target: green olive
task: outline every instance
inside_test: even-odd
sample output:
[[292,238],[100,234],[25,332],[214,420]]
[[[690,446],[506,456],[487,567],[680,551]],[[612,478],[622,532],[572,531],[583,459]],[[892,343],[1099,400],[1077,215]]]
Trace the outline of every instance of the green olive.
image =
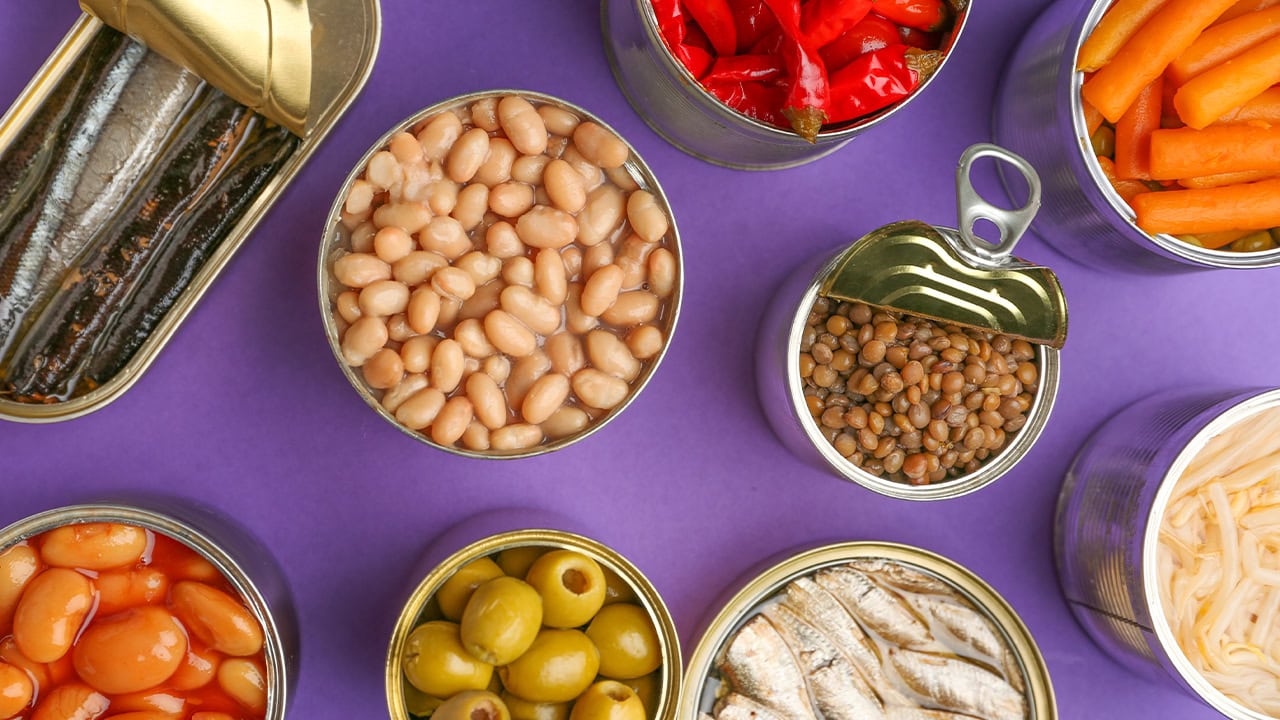
[[412,685],[426,694],[442,698],[448,698],[461,691],[484,689],[489,685],[494,667],[471,656],[462,646],[458,624],[446,621],[431,621],[415,628],[406,642],[403,669],[406,677]]
[[606,606],[599,611],[586,629],[586,633],[600,652],[600,673],[610,678],[629,679],[646,675],[657,669],[661,663],[661,652],[658,635],[647,612],[639,606],[631,603],[620,603]]
[[643,676],[622,681],[626,685],[635,691],[648,713],[649,717],[653,717],[658,708],[659,700],[659,693],[662,686],[662,677],[660,672],[655,672]]
[[1276,245],[1271,233],[1267,231],[1259,231],[1240,238],[1230,244],[1230,249],[1236,252],[1259,252],[1274,249]]
[[608,567],[603,567],[606,585],[605,605],[621,602],[633,602],[637,599],[633,588],[619,575]]
[[512,720],[506,703],[497,695],[487,690],[469,690],[457,694],[445,701],[434,713],[433,720]]
[[524,581],[513,577],[503,576],[488,581],[476,588],[465,608],[460,625],[461,638],[465,649],[476,658],[495,665],[504,665],[516,659],[531,645],[541,627],[542,617],[542,600],[536,589]]
[[1114,129],[1108,125],[1104,123],[1093,134],[1090,139],[1095,155],[1109,157],[1114,157],[1116,137]]
[[543,623],[549,627],[558,628],[571,628],[583,626],[598,612],[603,605],[606,592],[606,585],[603,571],[596,561],[580,553],[567,550],[554,550],[538,558],[531,567],[526,579],[539,593],[543,600]]
[[566,702],[555,703],[535,702],[523,699],[508,692],[504,691],[502,697],[510,712],[512,720],[567,720],[569,715],[570,703]]
[[644,706],[634,690],[621,682],[610,680],[603,680],[590,686],[575,702],[570,715],[570,720],[645,720],[646,714]]
[[547,552],[548,548],[537,546],[523,546],[502,550],[496,554],[496,562],[503,572],[513,577],[525,578],[529,569],[536,559]]
[[558,703],[574,700],[593,682],[599,669],[599,651],[585,634],[577,630],[543,629],[528,650],[513,662],[498,669],[505,688],[511,693],[532,702]]
[[438,602],[441,612],[446,619],[456,622],[461,619],[467,602],[476,588],[485,582],[503,575],[502,569],[491,559],[484,557],[473,561],[461,567],[442,584],[435,594],[435,598]]
[[419,690],[411,684],[406,683],[404,687],[405,707],[411,715],[423,717],[431,716],[436,709],[442,704],[443,700],[426,694]]

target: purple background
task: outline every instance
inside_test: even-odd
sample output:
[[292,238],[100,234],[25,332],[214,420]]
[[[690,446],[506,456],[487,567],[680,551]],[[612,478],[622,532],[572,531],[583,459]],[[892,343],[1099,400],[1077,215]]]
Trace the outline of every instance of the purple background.
[[[384,713],[383,672],[386,642],[416,559],[437,531],[477,512],[500,507],[549,508],[576,518],[644,569],[665,597],[681,631],[686,656],[719,596],[768,556],[833,540],[874,539],[908,542],[947,555],[984,577],[1019,611],[1045,653],[1064,718],[1217,717],[1213,711],[1168,686],[1138,679],[1101,653],[1077,627],[1059,592],[1051,551],[1052,514],[1064,469],[1089,432],[1111,413],[1151,391],[1190,384],[1275,385],[1274,271],[1114,275],[1068,262],[1031,236],[1019,254],[1055,267],[1070,299],[1071,323],[1058,406],[1041,441],[1014,472],[974,496],[929,505],[886,499],[798,462],[778,443],[758,410],[752,371],[757,320],[777,283],[801,260],[888,222],[908,218],[954,224],[954,163],[966,145],[990,139],[991,104],[1003,65],[1021,33],[1046,3],[1024,0],[982,0],[941,79],[889,123],[824,160],[787,172],[747,173],[715,168],[676,151],[647,128],[624,100],[605,64],[595,0],[448,2],[383,0],[384,28],[380,61],[361,97],[140,382],[119,401],[86,418],[50,427],[0,423],[0,525],[52,507],[122,490],[174,491],[220,508],[249,527],[284,565],[298,599],[304,650],[292,718],[374,717]],[[456,94],[493,87],[523,87],[558,95],[600,114],[632,141],[665,185],[685,241],[686,292],[682,319],[665,365],[630,409],[595,437],[549,457],[503,463],[460,459],[413,442],[375,416],[351,390],[330,355],[315,306],[314,266],[324,215],[343,178],[371,141],[413,111]],[[75,2],[6,2],[0,27],[0,107],[9,105],[76,18]],[[991,174],[979,186],[1001,199]]]

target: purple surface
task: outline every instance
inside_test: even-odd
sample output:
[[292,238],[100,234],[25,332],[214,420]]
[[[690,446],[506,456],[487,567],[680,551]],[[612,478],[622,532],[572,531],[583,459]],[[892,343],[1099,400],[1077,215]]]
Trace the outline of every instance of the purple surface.
[[[756,320],[776,285],[799,260],[885,223],[912,217],[943,224],[954,223],[953,168],[966,145],[989,139],[990,108],[1000,70],[1016,39],[1045,3],[1026,0],[982,0],[944,76],[892,122],[818,163],[784,172],[753,174],[715,168],[678,152],[649,130],[626,103],[607,69],[599,35],[598,3],[592,1],[435,3],[385,0],[381,60],[362,96],[141,381],[124,397],[91,417],[53,426],[0,425],[0,525],[44,509],[124,489],[184,494],[220,508],[249,527],[283,563],[297,595],[305,649],[292,718],[372,717],[382,715],[385,644],[418,555],[437,531],[476,512],[503,507],[550,508],[577,518],[645,570],[663,593],[680,628],[687,655],[718,597],[767,556],[832,540],[879,539],[910,543],[947,555],[982,575],[1019,611],[1046,655],[1063,718],[1216,717],[1216,713],[1174,690],[1133,677],[1099,651],[1075,624],[1059,592],[1050,549],[1053,510],[1063,471],[1087,434],[1109,414],[1151,391],[1183,384],[1276,385],[1270,354],[1280,349],[1269,306],[1277,271],[1140,276],[1108,274],[1071,263],[1029,237],[1019,254],[1055,266],[1069,297],[1072,321],[1057,409],[1041,441],[1016,471],[974,496],[930,505],[889,500],[799,463],[774,439],[758,409],[752,377]],[[589,441],[546,457],[509,463],[463,460],[410,441],[371,412],[348,386],[330,355],[315,308],[314,265],[325,207],[368,143],[411,112],[455,94],[492,87],[523,87],[556,94],[592,110],[626,134],[653,168],[669,193],[685,242],[686,296],[681,323],[664,366],[630,410]],[[0,107],[10,104],[77,15],[74,2],[8,3],[0,27]],[[1001,198],[991,174],[978,187]]]

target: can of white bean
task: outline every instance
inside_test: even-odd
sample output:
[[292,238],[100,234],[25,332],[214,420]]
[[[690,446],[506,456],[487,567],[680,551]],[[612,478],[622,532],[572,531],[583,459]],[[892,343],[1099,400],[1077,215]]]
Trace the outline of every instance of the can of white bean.
[[[25,657],[43,643],[20,638],[20,625],[39,613],[22,608],[28,595],[47,596],[50,583],[36,587],[51,572],[89,578],[92,599],[63,661],[74,658],[75,681],[69,683],[41,671],[29,673],[38,718],[40,698],[56,699],[61,692],[67,708],[84,703],[84,716],[105,711],[167,714],[186,705],[186,692],[194,688],[220,703],[231,703],[268,720],[283,720],[295,686],[299,654],[299,634],[291,591],[279,565],[247,531],[218,512],[184,499],[143,497],[66,506],[27,517],[0,530],[0,563],[5,569],[0,595],[0,628],[13,622],[13,636],[0,645],[3,661],[27,667],[40,659]],[[171,636],[161,633],[136,660],[128,654],[155,626],[156,617],[164,623],[183,623],[182,653],[173,655]],[[127,539],[140,542],[126,565],[115,567],[102,560],[127,549]],[[113,657],[114,669],[92,661],[96,657]],[[159,682],[140,680],[157,671],[164,675]],[[154,685],[170,688],[161,692],[147,692]],[[131,640],[127,632],[143,630]],[[74,597],[64,607],[71,613]],[[128,683],[141,683],[141,687],[125,688]]]
[[1132,671],[1176,685],[1230,718],[1257,720],[1276,717],[1279,709],[1271,697],[1251,695],[1250,685],[1275,686],[1278,591],[1273,551],[1267,544],[1274,527],[1274,480],[1280,428],[1280,390],[1200,390],[1161,393],[1132,405],[1102,424],[1075,458],[1059,498],[1055,529],[1055,554],[1064,593],[1078,621],[1101,648]]
[[[777,436],[797,458],[884,495],[907,500],[943,500],[974,492],[1003,476],[1028,454],[1048,421],[1059,388],[1059,349],[1066,338],[1066,299],[1051,270],[1025,263],[1009,254],[1036,211],[1040,182],[1027,162],[994,146],[970,147],[960,164],[957,177],[961,224],[970,229],[978,216],[1000,228],[1001,244],[992,246],[967,231],[912,222],[894,223],[801,266],[781,285],[763,316],[757,345],[756,382],[762,407]],[[1003,160],[1020,170],[1033,190],[1028,206],[1012,212],[989,205],[974,192],[967,175],[974,159],[988,156]]]
[[[658,134],[685,153],[714,164],[742,170],[772,170],[790,168],[825,157],[859,135],[887,121],[914,98],[919,96],[939,73],[933,72],[906,98],[885,109],[850,122],[826,126],[811,143],[789,129],[781,128],[748,116],[729,107],[712,93],[674,56],[662,37],[653,0],[605,0],[601,5],[604,46],[611,69],[624,95],[639,115]],[[939,71],[953,52],[969,16],[968,0],[952,0],[947,3],[956,18],[949,34],[951,47],[938,60]]]
[[[407,599],[399,613],[388,650],[385,672],[388,709],[392,720],[431,715],[448,702],[447,716],[470,702],[507,707],[493,717],[563,717],[572,702],[596,703],[603,692],[627,712],[620,716],[665,720],[674,719],[682,666],[678,634],[667,607],[651,581],[620,553],[585,533],[578,522],[555,513],[510,508],[474,515],[434,537],[417,565]],[[493,616],[499,619],[497,632],[485,630]],[[511,639],[528,631],[523,641]]]
[[662,361],[678,319],[683,283],[680,237],[670,207],[656,178],[634,149],[600,119],[558,98],[528,91],[493,90],[448,99],[413,114],[377,140],[346,179],[330,211],[318,261],[319,300],[331,348],[350,384],[380,416],[414,439],[467,457],[511,459],[538,455],[567,446],[596,432],[635,400]]

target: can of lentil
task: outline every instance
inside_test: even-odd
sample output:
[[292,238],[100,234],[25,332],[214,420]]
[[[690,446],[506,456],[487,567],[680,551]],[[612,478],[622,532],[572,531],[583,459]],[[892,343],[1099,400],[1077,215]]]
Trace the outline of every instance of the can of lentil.
[[1236,252],[1199,247],[1167,234],[1148,234],[1137,227],[1134,212],[1108,182],[1093,150],[1083,114],[1080,94],[1085,75],[1075,69],[1080,47],[1113,1],[1105,0],[1083,3],[1072,0],[1060,0],[1050,5],[1028,29],[1006,69],[997,98],[993,123],[995,141],[1028,158],[1043,174],[1048,202],[1032,228],[1045,242],[1064,255],[1091,266],[1118,268],[1133,271],[1148,269],[1170,272],[1217,268],[1264,268],[1280,264],[1280,249],[1258,252]]
[[187,500],[156,497],[144,497],[139,499],[109,500],[62,507],[32,515],[0,530],[0,553],[37,535],[60,527],[89,523],[119,523],[147,529],[181,543],[213,565],[234,589],[263,630],[266,692],[265,720],[282,720],[286,715],[289,699],[294,691],[299,660],[299,633],[292,594],[282,570],[261,544],[244,529],[220,513]]
[[[772,170],[790,168],[825,157],[859,135],[888,120],[923,91],[938,73],[927,78],[909,97],[874,115],[820,132],[812,144],[795,133],[756,120],[731,109],[704,88],[693,75],[669,50],[660,33],[652,0],[605,0],[601,6],[605,51],[616,81],[634,109],[656,133],[687,154],[717,165],[743,170]],[[951,38],[952,47],[943,58],[938,71],[952,53],[969,15],[967,3],[948,3],[959,10]]]
[[[441,532],[430,544],[415,568],[413,585],[395,623],[386,659],[385,676],[388,709],[392,720],[410,720],[412,716],[425,714],[412,706],[425,700],[407,679],[405,670],[411,633],[424,623],[449,617],[442,609],[438,593],[452,577],[479,562],[496,561],[503,573],[521,578],[534,559],[546,551],[567,550],[587,557],[599,565],[611,582],[620,581],[626,601],[640,606],[655,631],[661,663],[656,671],[646,677],[622,682],[646,684],[653,697],[644,698],[648,720],[671,720],[675,715],[682,660],[674,621],[656,588],[640,570],[617,551],[587,535],[581,523],[556,513],[518,509],[505,509],[475,515]],[[426,703],[445,699],[425,698]]]
[[[968,167],[981,154],[1000,150],[991,146],[975,146],[963,158],[958,175],[962,225],[971,227],[976,212],[1002,226],[1004,256],[994,256],[970,235],[952,228],[903,223],[888,226],[834,252],[809,261],[796,270],[774,295],[763,317],[758,340],[756,370],[757,389],[766,416],[779,439],[798,458],[883,495],[907,500],[933,500],[957,497],[978,490],[1007,473],[1030,451],[1048,421],[1058,390],[1060,340],[1065,339],[1066,309],[1060,286],[1045,268],[1042,275],[983,277],[969,300],[955,298],[929,312],[900,317],[904,322],[937,317],[960,307],[978,308],[991,302],[993,311],[1019,317],[1039,316],[1052,324],[1058,343],[1021,343],[1025,356],[1020,361],[1034,364],[1034,374],[1025,377],[1037,390],[1014,412],[1011,405],[1004,421],[986,423],[1008,440],[977,467],[964,470],[944,482],[915,483],[886,479],[905,466],[905,459],[883,472],[872,472],[849,457],[864,454],[869,461],[887,432],[895,437],[921,435],[937,420],[948,419],[947,408],[936,408],[927,387],[936,394],[934,366],[924,368],[931,354],[900,358],[921,364],[921,377],[905,377],[906,366],[899,363],[876,376],[877,382],[892,370],[898,390],[924,382],[919,398],[906,397],[913,406],[928,399],[928,414],[896,434],[890,424],[900,416],[913,420],[910,409],[885,405],[899,400],[871,399],[880,390],[874,387],[864,394],[868,405],[881,411],[879,430],[869,409],[840,427],[856,428],[857,443],[854,453],[845,453],[835,444],[830,425],[822,423],[810,405],[803,373],[811,367],[802,368],[802,354],[810,354],[815,339],[809,325],[811,314],[828,302],[823,292],[841,268],[857,264],[852,258],[862,244],[896,242],[865,264],[867,285],[892,289],[884,297],[901,299],[919,287],[952,288],[971,281],[977,268],[1033,269],[1007,255],[1035,212],[1035,202],[1013,213],[986,205],[968,183]],[[872,336],[865,331],[875,317],[865,304],[859,303],[867,318],[846,316],[839,346],[833,350],[852,354],[844,371],[862,372],[854,368],[880,373],[876,366],[897,361],[881,351],[869,356],[860,349],[871,345]],[[942,435],[942,427],[932,444],[927,438],[904,444],[901,449],[921,455],[921,448],[935,455],[943,456],[960,439]],[[1002,151],[998,157],[1016,165],[1033,189],[1033,200],[1038,198],[1039,181],[1024,160]],[[956,333],[943,333],[950,338],[924,338],[930,345],[922,350],[950,347]],[[988,374],[984,368],[983,377],[964,377],[962,388],[972,384],[985,394]],[[973,318],[989,327],[1000,323],[999,319],[983,310]],[[954,256],[939,252],[939,247],[959,248]],[[994,412],[1001,409],[998,401],[992,411],[980,405],[971,409]],[[998,348],[997,354],[1009,353],[1013,345]],[[948,275],[952,278],[939,284],[935,277]],[[907,325],[894,324],[893,334]],[[872,433],[867,439],[860,437],[864,431]],[[956,421],[971,422],[957,414]],[[859,324],[864,330],[852,335]],[[963,343],[979,342],[970,337]],[[876,461],[890,457],[875,455]],[[1034,291],[1017,296],[1031,287]],[[960,449],[959,458],[969,450]],[[1021,389],[1011,395],[1026,394]]]
[[1059,498],[1055,527],[1055,552],[1062,589],[1077,620],[1103,650],[1134,672],[1174,684],[1230,718],[1250,719],[1270,717],[1248,709],[1210,684],[1181,650],[1163,606],[1158,556],[1162,526],[1178,481],[1213,437],[1264,410],[1280,407],[1280,390],[1251,389],[1203,390],[1162,393],[1143,400],[1116,414],[1098,429],[1075,458]]
[[[910,596],[927,613],[926,605],[944,598],[972,620],[978,616],[1003,649],[1003,661],[990,666],[1000,668],[1021,699],[1021,716],[1031,720],[1057,719],[1056,702],[1046,663],[1029,631],[1009,604],[980,578],[955,562],[920,548],[887,542],[843,542],[810,549],[767,564],[766,569],[742,583],[730,599],[714,612],[691,655],[684,679],[684,690],[679,700],[678,718],[712,716],[714,707],[741,690],[733,686],[734,639],[762,617],[786,639],[803,637],[804,630],[790,636],[784,627],[797,617],[803,624],[818,623],[818,630],[835,643],[842,634],[823,618],[824,605],[840,613],[846,609],[847,595],[841,592],[840,580],[828,582],[851,569],[853,578],[874,578],[868,588],[872,594],[895,599]],[[873,663],[869,671],[858,672],[878,694],[899,699],[886,676],[908,677],[899,671],[878,675]],[[964,716],[989,716],[978,708],[950,707]],[[877,657],[891,658],[900,648],[877,653]],[[929,598],[914,597],[908,585]],[[865,622],[852,607],[849,616]],[[790,611],[777,612],[780,604]]]

